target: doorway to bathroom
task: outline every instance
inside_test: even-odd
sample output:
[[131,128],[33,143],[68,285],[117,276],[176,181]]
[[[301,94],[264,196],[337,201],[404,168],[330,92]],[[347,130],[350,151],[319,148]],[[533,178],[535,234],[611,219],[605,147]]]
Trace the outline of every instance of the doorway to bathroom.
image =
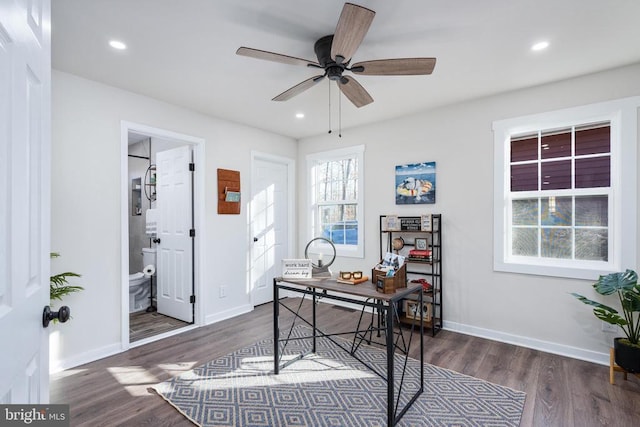
[[199,243],[197,237],[199,216],[198,211],[202,205],[199,195],[196,172],[201,170],[203,142],[196,138],[134,124],[123,123],[123,139],[127,145],[123,149],[123,167],[126,177],[123,187],[123,204],[126,208],[126,236],[123,232],[123,282],[123,324],[122,339],[124,348],[149,342],[193,328],[199,323],[196,315],[202,311],[198,309],[199,280],[198,267]]

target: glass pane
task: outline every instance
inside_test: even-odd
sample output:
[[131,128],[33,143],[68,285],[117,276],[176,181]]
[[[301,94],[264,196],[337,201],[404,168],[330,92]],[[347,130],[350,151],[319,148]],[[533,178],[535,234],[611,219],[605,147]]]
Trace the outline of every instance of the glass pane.
[[575,155],[581,155],[602,153],[606,153],[610,152],[610,127],[608,124],[604,126],[594,128],[593,125],[588,127],[577,128],[575,134]]
[[587,260],[608,261],[608,231],[601,229],[576,229],[576,259]]
[[525,161],[530,160],[538,160],[538,139],[536,134],[531,136],[527,136],[514,138],[511,139],[511,162]]
[[512,228],[512,254],[522,256],[538,256],[538,228]]
[[331,161],[317,165],[316,170],[316,199],[320,202],[332,201],[357,200],[357,159],[342,159],[344,160]]
[[564,228],[543,228],[541,231],[541,257],[553,258],[571,259],[572,253],[572,230]]
[[576,226],[599,226],[608,227],[608,196],[584,196],[584,197],[575,197],[575,204]]
[[562,189],[571,189],[571,160],[564,160],[562,161],[557,161],[545,162],[541,164],[541,173],[542,175],[541,190]]
[[513,225],[538,225],[538,199],[523,199],[521,200],[512,200],[512,221]]
[[541,225],[568,226],[572,225],[572,197],[558,197],[553,196],[541,199]]
[[555,131],[551,133],[543,134],[541,138],[541,158],[546,159],[571,156],[571,132],[570,128],[565,130]]
[[321,237],[327,238],[336,244],[357,245],[358,239],[358,223],[356,219],[356,204],[349,205],[340,205],[322,206],[319,208]]
[[582,159],[576,159],[575,164],[575,187],[578,188],[610,187],[610,156],[601,156],[603,157],[598,157]]
[[511,191],[534,191],[538,189],[538,169],[537,164],[528,164],[524,165],[511,165]]

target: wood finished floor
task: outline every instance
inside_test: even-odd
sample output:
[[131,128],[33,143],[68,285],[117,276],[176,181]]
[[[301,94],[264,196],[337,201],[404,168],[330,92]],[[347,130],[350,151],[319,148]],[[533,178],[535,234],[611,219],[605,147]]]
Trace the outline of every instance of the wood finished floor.
[[[149,387],[209,361],[272,335],[272,306],[266,303],[250,313],[139,347],[123,353],[56,374],[51,376],[51,403],[70,404],[71,426],[189,426],[193,425],[160,397],[148,391]],[[614,426],[627,427],[640,425],[640,380],[632,376],[625,382],[620,374],[616,374],[616,385],[610,385],[608,367],[516,346],[442,330],[436,337],[425,336],[425,362],[526,392],[527,396],[521,426],[564,426],[571,427]],[[326,304],[318,304],[318,326],[346,330],[357,321],[358,313]],[[285,302],[291,305],[297,304],[299,299],[290,299]],[[303,310],[310,312],[310,304],[306,302]]]
[[190,325],[189,323],[167,316],[161,314],[156,311],[151,312],[141,311],[142,312],[131,313],[130,316],[129,328],[130,336],[130,342],[140,341],[139,340],[184,327]]

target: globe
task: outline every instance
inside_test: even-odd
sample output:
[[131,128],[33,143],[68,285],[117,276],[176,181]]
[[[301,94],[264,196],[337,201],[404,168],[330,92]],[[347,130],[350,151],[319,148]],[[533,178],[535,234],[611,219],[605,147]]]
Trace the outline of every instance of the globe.
[[393,250],[397,251],[401,250],[404,246],[404,241],[402,237],[397,237],[392,240],[392,246]]

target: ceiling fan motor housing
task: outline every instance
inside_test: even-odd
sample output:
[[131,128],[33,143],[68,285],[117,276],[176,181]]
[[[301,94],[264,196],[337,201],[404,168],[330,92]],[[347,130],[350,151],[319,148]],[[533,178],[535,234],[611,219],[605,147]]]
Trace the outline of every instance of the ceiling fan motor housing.
[[330,80],[337,81],[342,79],[342,74],[347,64],[337,64],[331,57],[331,50],[333,39],[333,35],[327,35],[316,41],[314,48],[319,64],[325,69],[326,75]]

